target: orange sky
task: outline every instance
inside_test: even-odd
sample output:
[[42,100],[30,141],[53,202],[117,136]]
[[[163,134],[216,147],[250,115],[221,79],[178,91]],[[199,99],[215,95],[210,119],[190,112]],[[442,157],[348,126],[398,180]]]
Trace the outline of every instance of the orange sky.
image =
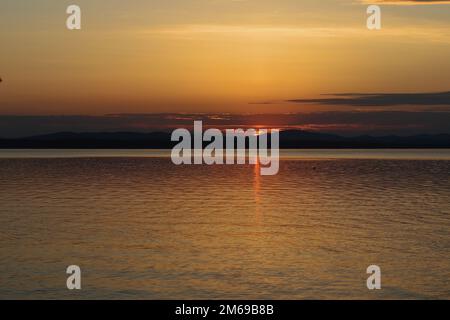
[[0,52],[0,75],[4,80],[0,86],[0,114],[91,114],[169,112],[277,112],[340,110],[342,106],[323,106],[284,102],[289,99],[314,98],[323,93],[348,92],[424,92],[449,90],[450,79],[450,5],[408,6],[382,6],[383,27],[381,31],[367,31],[365,5],[353,0],[301,1],[282,0],[234,1],[228,0],[206,1],[183,0],[173,1],[77,1],[82,9],[82,31],[68,31],[65,27],[65,8],[72,2],[44,0],[28,2],[5,0],[0,11],[0,37],[2,45]]

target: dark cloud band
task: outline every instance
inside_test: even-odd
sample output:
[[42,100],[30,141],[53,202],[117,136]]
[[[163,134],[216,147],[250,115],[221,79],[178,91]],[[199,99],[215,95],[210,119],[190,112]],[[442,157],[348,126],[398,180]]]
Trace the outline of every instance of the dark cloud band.
[[306,103],[328,105],[351,106],[369,106],[373,107],[380,106],[399,106],[404,105],[427,106],[450,106],[450,92],[440,92],[438,93],[374,93],[376,94],[368,93],[348,93],[325,95],[325,98],[311,99],[296,99],[288,100],[288,102],[301,103]]

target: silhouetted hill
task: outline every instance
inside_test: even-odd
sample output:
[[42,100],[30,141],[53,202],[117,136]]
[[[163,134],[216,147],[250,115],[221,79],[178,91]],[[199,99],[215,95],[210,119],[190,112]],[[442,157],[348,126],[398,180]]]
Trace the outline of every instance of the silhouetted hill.
[[[118,132],[110,133],[106,132],[94,133],[83,133],[62,132],[52,134],[35,136],[17,139],[0,139],[0,148],[65,148],[69,149],[78,148],[90,148],[135,149],[139,148],[158,149],[172,148],[176,143],[170,141],[171,134],[163,132],[146,133],[124,132]],[[369,136],[345,137],[337,135],[304,131],[296,130],[288,130],[280,133],[280,144],[281,148],[450,148],[450,134],[428,135],[419,135],[406,137],[394,136],[375,137]]]

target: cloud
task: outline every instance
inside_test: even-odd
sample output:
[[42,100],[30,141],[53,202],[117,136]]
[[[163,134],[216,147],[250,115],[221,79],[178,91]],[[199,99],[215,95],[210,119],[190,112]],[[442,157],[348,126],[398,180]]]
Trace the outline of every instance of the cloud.
[[[351,38],[358,37],[363,38],[367,37],[367,29],[356,26],[335,26],[335,25],[316,27],[317,26],[299,26],[285,25],[275,26],[253,25],[212,25],[208,24],[198,25],[185,24],[181,25],[157,26],[149,29],[139,31],[139,34],[146,36],[167,37],[179,39],[213,38],[222,37],[229,37],[233,38],[240,37],[264,38],[271,37],[279,39],[306,38],[316,39],[319,38]],[[405,39],[419,39],[422,41],[443,42],[450,43],[450,28],[447,26],[436,26],[434,27],[399,27],[383,29],[382,35],[386,37],[393,37]]]
[[[138,31],[137,34],[141,37],[155,37],[165,39],[172,39],[188,41],[200,40],[205,41],[205,40],[224,41],[224,39],[235,40],[240,39],[246,40],[250,37],[254,40],[275,39],[282,41],[299,41],[303,39],[314,40],[321,39],[332,40],[356,39],[354,38],[367,39],[369,30],[358,25],[352,26],[346,26],[326,25],[318,27],[316,26],[305,26],[283,25],[274,26],[256,25],[224,25],[202,24],[197,25],[187,24],[175,25],[157,26],[147,29]],[[401,26],[388,28],[384,28],[381,32],[377,33],[377,39],[382,39],[386,40],[393,39],[400,42],[413,41],[423,43],[425,42],[450,44],[450,27],[447,25],[437,25],[424,27],[410,26]]]
[[361,1],[365,3],[376,4],[374,3],[393,5],[434,5],[439,4],[441,5],[446,4],[450,4],[450,0],[363,0]]
[[393,134],[404,135],[442,133],[450,133],[450,112],[440,111],[326,111],[322,112],[312,112],[261,114],[232,114],[228,113],[200,114],[178,114],[174,113],[166,114],[120,114],[97,116],[0,116],[0,137],[22,137],[59,132],[145,132],[165,131],[169,132],[177,128],[191,128],[194,121],[199,120],[203,121],[205,128],[209,127],[222,129],[231,128],[262,128],[297,129],[309,130],[347,135],[358,135],[363,134],[382,135]]
[[363,106],[378,107],[409,105],[422,106],[450,106],[450,90],[449,92],[427,93],[346,93],[326,95],[326,98],[310,99],[292,99],[287,102],[319,104],[323,105],[356,106],[365,107]]
[[333,37],[339,35],[349,36],[350,35],[356,35],[360,33],[358,29],[347,27],[312,27],[290,26],[276,26],[254,25],[217,25],[209,24],[197,25],[188,24],[184,25],[176,25],[160,27],[155,27],[144,31],[144,34],[151,35],[178,36],[215,36],[219,35],[226,36],[253,36],[300,37]]

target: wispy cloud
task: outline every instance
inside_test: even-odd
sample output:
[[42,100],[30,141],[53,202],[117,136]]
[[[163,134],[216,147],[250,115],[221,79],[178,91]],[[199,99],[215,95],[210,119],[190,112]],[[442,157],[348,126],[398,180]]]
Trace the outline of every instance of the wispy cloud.
[[324,98],[312,99],[294,99],[288,100],[288,102],[301,103],[307,103],[327,105],[352,106],[371,106],[375,107],[407,105],[424,106],[450,106],[450,92],[439,92],[435,93],[347,93],[324,95]]
[[368,3],[373,4],[378,3],[382,4],[395,5],[436,5],[450,4],[450,0],[362,0],[363,3]]
[[[370,31],[360,26],[294,26],[285,25],[275,26],[253,25],[219,25],[205,24],[199,25],[186,24],[180,25],[159,26],[144,30],[139,32],[140,35],[190,40],[197,39],[215,39],[222,38],[239,39],[239,37],[251,37],[254,39],[263,38],[284,39],[291,39],[295,38],[304,39],[345,39],[366,38]],[[396,27],[386,28],[376,34],[382,39],[415,40],[433,42],[450,43],[450,26],[444,25],[439,26],[415,27]]]
[[290,26],[275,26],[253,25],[213,25],[207,24],[199,25],[188,24],[184,25],[177,25],[157,27],[144,31],[145,34],[152,35],[182,36],[209,35],[229,35],[233,36],[240,35],[247,35],[256,36],[260,35],[265,36],[290,36],[327,37],[340,35],[348,35],[357,34],[358,30],[356,28],[344,27],[312,27]]

